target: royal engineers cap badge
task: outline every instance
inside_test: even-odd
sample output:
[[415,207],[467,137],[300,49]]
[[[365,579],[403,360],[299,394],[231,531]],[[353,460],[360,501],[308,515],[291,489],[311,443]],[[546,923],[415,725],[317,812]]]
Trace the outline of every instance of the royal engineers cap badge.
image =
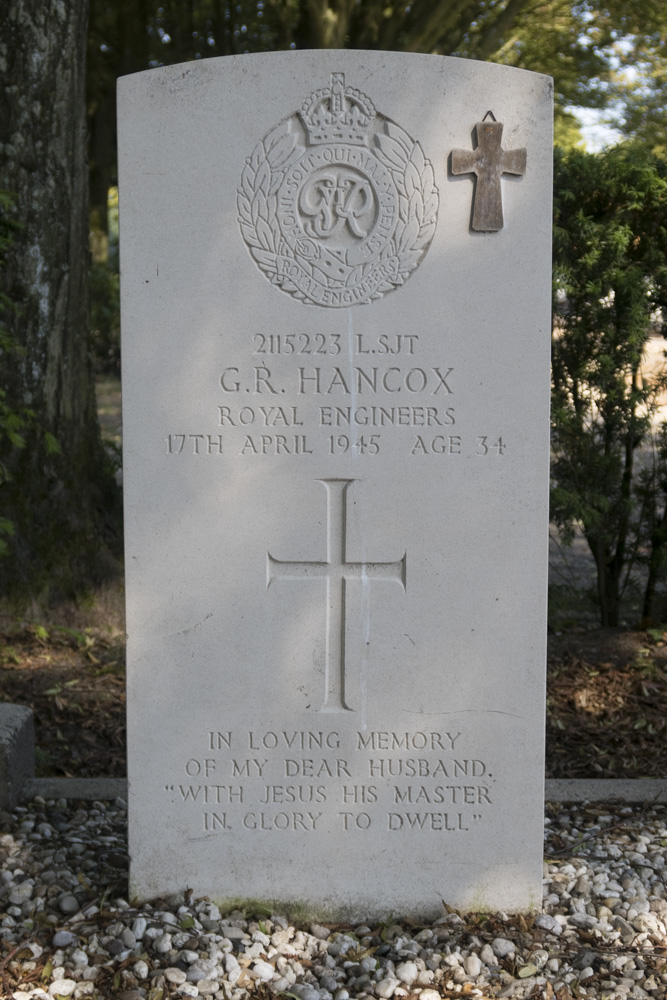
[[330,85],[307,96],[299,112],[270,130],[245,163],[237,196],[240,230],[252,256],[272,284],[305,303],[335,308],[368,303],[403,284],[420,262],[434,235],[439,200],[432,167],[419,145],[401,127],[377,112],[369,97],[347,85],[343,73],[333,73]]

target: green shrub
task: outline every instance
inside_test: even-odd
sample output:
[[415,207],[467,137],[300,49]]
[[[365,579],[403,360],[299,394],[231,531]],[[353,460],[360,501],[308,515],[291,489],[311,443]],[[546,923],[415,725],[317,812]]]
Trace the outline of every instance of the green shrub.
[[[552,396],[552,516],[567,541],[579,524],[596,563],[601,624],[618,625],[620,604],[633,562],[641,558],[653,564],[653,588],[665,559],[662,553],[667,537],[667,449],[664,430],[654,441],[653,430],[660,395],[667,389],[666,366],[654,377],[642,376],[640,369],[648,338],[667,317],[667,162],[631,148],[617,147],[602,153],[556,152],[555,175],[553,391]],[[644,612],[650,616],[652,597],[647,590]]]

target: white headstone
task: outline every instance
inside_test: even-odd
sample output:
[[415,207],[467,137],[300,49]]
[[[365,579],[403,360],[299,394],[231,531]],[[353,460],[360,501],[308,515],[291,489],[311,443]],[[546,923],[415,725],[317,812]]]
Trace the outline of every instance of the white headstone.
[[551,86],[547,77],[495,65],[433,56],[351,51],[317,51],[234,57],[163,68],[124,78],[119,84],[131,891],[142,899],[190,888],[221,903],[254,898],[341,916],[440,913],[443,900],[455,908],[526,910],[541,903],[550,314]]

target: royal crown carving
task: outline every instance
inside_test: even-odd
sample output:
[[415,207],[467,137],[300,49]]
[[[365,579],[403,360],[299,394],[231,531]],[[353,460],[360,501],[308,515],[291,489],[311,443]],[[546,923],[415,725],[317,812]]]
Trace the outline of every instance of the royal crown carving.
[[333,73],[330,86],[314,92],[303,103],[300,115],[307,132],[309,145],[343,142],[358,145],[368,144],[368,133],[371,125],[376,116],[375,107],[368,97],[357,90],[345,85],[344,75],[340,73]]
[[254,260],[274,286],[310,305],[341,307],[368,303],[401,286],[419,264],[433,237],[439,201],[432,168],[420,145],[405,130],[378,112],[368,96],[346,84],[343,73],[332,73],[330,85],[314,91],[303,101],[299,112],[274,127],[256,146],[245,165],[237,195],[240,230]]

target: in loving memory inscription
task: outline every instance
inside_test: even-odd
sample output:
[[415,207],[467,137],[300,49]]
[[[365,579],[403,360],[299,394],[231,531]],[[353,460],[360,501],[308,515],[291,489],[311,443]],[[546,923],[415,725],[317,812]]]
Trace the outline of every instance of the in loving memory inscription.
[[246,732],[210,731],[199,754],[184,762],[181,782],[165,784],[164,791],[187,809],[200,833],[229,833],[233,831],[334,832],[380,830],[395,834],[416,832],[467,833],[492,804],[490,783],[494,777],[485,761],[459,755],[464,741],[460,732],[417,731],[409,733],[358,731],[351,736],[332,730]]
[[[521,81],[501,68],[423,57],[365,54],[362,70],[353,53],[298,53],[141,74],[121,82],[121,191],[125,210],[123,303],[126,504],[132,889],[145,898],[189,885],[221,901],[257,897],[362,915],[392,907],[424,914],[443,897],[457,906],[529,908],[539,895],[540,700],[543,696],[543,583],[529,567],[546,520],[546,477],[532,461],[539,447],[546,456],[548,383],[542,372],[518,401],[517,368],[537,369],[548,353],[535,349],[536,325],[548,330],[548,187],[538,175],[548,162],[548,128],[531,136],[532,107],[548,112],[549,92],[541,77],[525,109]],[[433,109],[409,99],[413,66],[430,81]],[[151,844],[149,806],[170,816],[161,847]],[[482,109],[497,100],[505,125],[488,113],[476,126],[475,150],[460,149]],[[177,706],[195,722],[168,738],[163,722]],[[522,260],[528,231],[542,213],[541,247]],[[242,88],[246,110],[224,103],[224,94]],[[526,818],[519,838],[507,832],[517,811]],[[402,873],[387,887],[386,864]],[[509,173],[524,187],[503,191]],[[519,307],[513,289],[530,288]],[[245,66],[264,67],[248,80]]]

